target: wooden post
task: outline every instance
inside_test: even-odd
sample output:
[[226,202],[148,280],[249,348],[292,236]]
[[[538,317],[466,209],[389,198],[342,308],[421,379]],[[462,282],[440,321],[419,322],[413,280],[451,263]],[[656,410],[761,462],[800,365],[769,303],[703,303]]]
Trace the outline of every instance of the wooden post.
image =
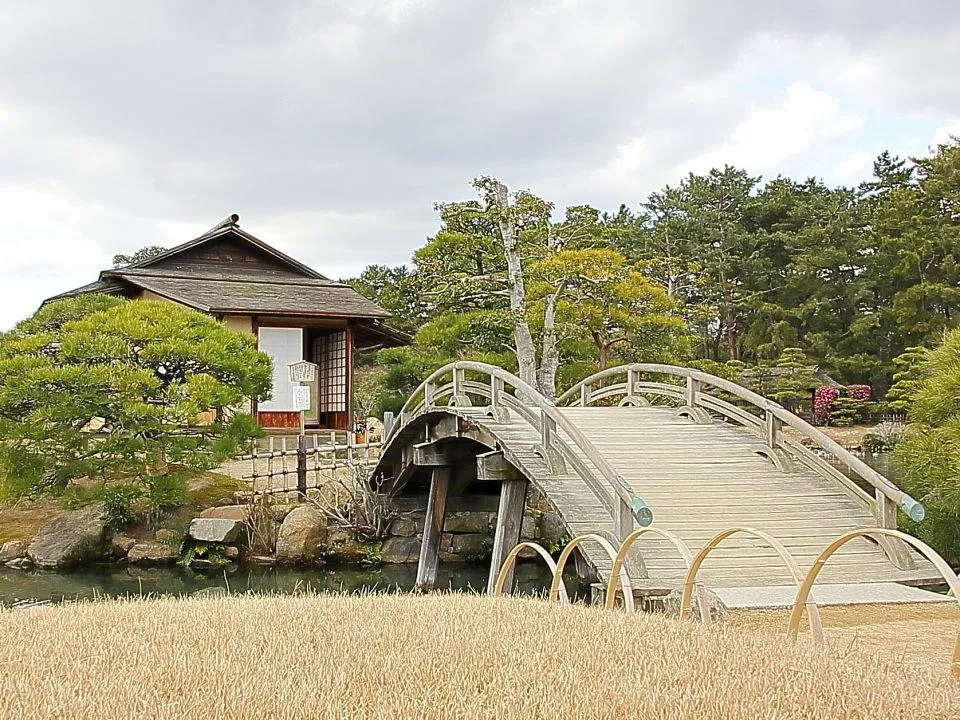
[[415,590],[422,592],[432,589],[435,585],[439,562],[439,551],[446,511],[447,497],[451,472],[449,466],[438,466],[433,469],[418,566]]
[[782,424],[780,420],[769,409],[765,411],[765,441],[768,447],[776,449],[779,439],[779,434]]
[[381,441],[385,441],[390,435],[392,431],[394,423],[394,413],[390,411],[384,412],[382,434]]
[[301,498],[306,498],[307,486],[307,466],[306,443],[306,438],[303,426],[303,414],[301,411],[301,433],[298,438],[297,461],[297,489]]
[[[527,479],[515,479],[502,481],[492,556],[487,588],[488,596],[493,593],[498,574],[508,554],[519,542],[528,483]],[[514,571],[512,566],[504,584],[504,588],[512,588]]]
[[541,443],[544,451],[548,456],[552,448],[557,428],[555,420],[549,416],[546,410],[541,410]]
[[635,396],[636,371],[632,369],[628,369],[627,374],[627,397],[633,399]]
[[589,384],[583,383],[581,386],[581,407],[588,407],[591,399],[591,388]]
[[618,496],[615,496],[616,508],[616,513],[614,519],[614,534],[619,544],[623,542],[626,538],[634,529],[634,518],[631,506],[625,500]]
[[687,377],[686,384],[686,405],[690,408],[697,408],[698,398],[700,388],[700,381],[692,377]]
[[[876,487],[875,492],[874,514],[877,527],[894,530],[898,529],[898,506],[884,494],[880,489]],[[894,566],[900,569],[912,569],[915,565],[908,549],[902,541],[896,538],[887,536],[888,537],[878,537],[877,541],[884,553]]]
[[501,403],[501,397],[504,391],[504,383],[502,379],[494,375],[491,375],[491,395],[490,406],[495,409],[499,408]]
[[[501,489],[494,542],[488,579],[487,592],[491,596],[494,592],[499,572],[511,551],[519,542],[528,483],[527,479],[498,450],[476,456],[478,482],[500,481]],[[513,565],[505,579],[504,588],[509,592],[513,579]]]

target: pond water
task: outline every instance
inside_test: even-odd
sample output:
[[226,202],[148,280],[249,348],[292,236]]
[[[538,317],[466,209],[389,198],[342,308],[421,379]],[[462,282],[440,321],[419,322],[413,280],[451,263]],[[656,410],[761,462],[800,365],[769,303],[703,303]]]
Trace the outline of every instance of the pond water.
[[[893,483],[898,485],[902,474],[894,459],[893,454],[888,452],[874,454],[866,453],[857,455],[863,462],[883,475]],[[836,460],[833,456],[828,456],[828,461],[843,472],[849,476],[857,480],[857,476],[842,463]]]
[[[11,607],[19,603],[72,601],[102,597],[183,596],[195,593],[228,591],[233,594],[249,592],[289,594],[306,591],[347,593],[366,592],[394,592],[411,590],[415,581],[416,567],[411,565],[368,568],[291,568],[268,566],[235,567],[200,572],[186,568],[174,567],[143,568],[119,565],[97,565],[73,572],[0,569],[0,606]],[[481,592],[486,588],[487,568],[474,565],[450,565],[439,569],[437,588]],[[542,564],[520,563],[516,569],[517,592],[524,594],[540,593],[550,586],[551,575]]]

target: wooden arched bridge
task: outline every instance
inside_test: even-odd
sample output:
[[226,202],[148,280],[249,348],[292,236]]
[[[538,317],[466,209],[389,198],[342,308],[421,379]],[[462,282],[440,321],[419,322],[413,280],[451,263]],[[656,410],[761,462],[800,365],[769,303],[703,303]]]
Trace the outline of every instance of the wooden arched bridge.
[[[502,484],[489,588],[493,588],[498,569],[518,541],[527,487],[531,483],[552,502],[571,537],[592,533],[607,537],[614,548],[639,526],[655,525],[680,538],[694,553],[719,531],[732,526],[753,526],[779,541],[800,565],[810,565],[824,545],[841,533],[866,528],[896,528],[898,508],[916,521],[923,518],[923,506],[825,435],[778,404],[725,379],[691,369],[657,364],[637,364],[605,370],[582,381],[553,402],[501,367],[458,361],[431,374],[411,396],[393,426],[386,428],[382,454],[373,476],[396,490],[429,467],[430,489],[417,581],[423,588],[434,584],[447,497],[473,482]],[[924,584],[941,578],[935,567],[896,537],[859,538],[845,545],[821,576],[821,582],[847,584],[878,583]],[[780,557],[756,536],[732,538],[712,553],[700,576],[710,588],[793,586],[794,579]],[[676,546],[653,533],[635,546],[626,567],[635,589],[657,595],[682,585],[687,567]],[[611,554],[596,542],[580,544],[581,572],[608,582],[612,564]],[[846,471],[825,460],[831,455]]]

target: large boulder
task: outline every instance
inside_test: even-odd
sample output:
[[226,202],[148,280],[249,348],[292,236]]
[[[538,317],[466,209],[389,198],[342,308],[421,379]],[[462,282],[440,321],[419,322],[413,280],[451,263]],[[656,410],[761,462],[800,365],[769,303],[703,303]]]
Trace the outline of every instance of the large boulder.
[[136,538],[121,534],[115,534],[110,541],[110,554],[115,557],[125,557],[137,543]]
[[[711,621],[716,622],[721,621],[727,617],[727,608],[717,594],[710,590],[705,590],[707,596],[707,600]],[[679,587],[670,591],[663,599],[663,607],[665,612],[669,615],[675,615],[679,613],[683,589]],[[700,620],[700,616],[697,604],[696,591],[691,599],[692,615],[695,619]]]
[[414,563],[418,561],[421,547],[421,541],[418,537],[401,536],[388,538],[383,544],[381,551],[381,559],[383,563],[392,564],[397,564]]
[[5,543],[0,547],[0,564],[4,564],[10,562],[26,557],[29,544],[29,542],[24,540],[13,540]]
[[217,543],[230,544],[236,541],[239,537],[244,524],[236,519],[198,517],[192,520],[188,532],[189,538],[202,543]]
[[321,557],[323,550],[322,545],[327,541],[327,518],[316,507],[305,505],[292,510],[284,519],[280,527],[276,544],[276,557],[279,562],[290,563],[300,563],[314,561]]
[[139,542],[132,547],[127,555],[127,561],[132,564],[149,565],[171,564],[175,562],[179,559],[179,554],[176,548],[163,543],[153,542]]
[[446,515],[444,526],[444,531],[452,533],[485,533],[490,530],[491,514],[483,512],[459,512]]
[[40,528],[39,533],[29,546],[27,555],[36,565],[46,568],[61,568],[97,559],[102,556],[106,548],[105,540],[107,517],[104,505],[97,503],[55,518]]
[[540,536],[543,541],[550,543],[557,543],[569,535],[561,517],[555,512],[543,513],[539,520]]
[[247,523],[251,515],[251,505],[236,505],[231,505],[212,507],[203,510],[198,517],[203,518],[225,519],[238,521],[242,523]]
[[419,523],[413,516],[398,517],[391,523],[390,530],[390,534],[395,537],[412,537],[418,534],[422,525],[422,519]]

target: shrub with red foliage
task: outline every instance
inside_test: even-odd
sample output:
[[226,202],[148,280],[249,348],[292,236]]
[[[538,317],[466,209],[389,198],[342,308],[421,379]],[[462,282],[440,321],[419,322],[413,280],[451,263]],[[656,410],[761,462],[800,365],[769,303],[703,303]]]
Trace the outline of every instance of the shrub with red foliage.
[[847,386],[847,395],[851,398],[860,402],[865,402],[870,401],[872,392],[870,385],[858,384]]
[[831,415],[831,408],[834,401],[839,396],[839,392],[835,387],[823,385],[817,388],[814,397],[814,417],[816,422],[824,424],[829,423]]

